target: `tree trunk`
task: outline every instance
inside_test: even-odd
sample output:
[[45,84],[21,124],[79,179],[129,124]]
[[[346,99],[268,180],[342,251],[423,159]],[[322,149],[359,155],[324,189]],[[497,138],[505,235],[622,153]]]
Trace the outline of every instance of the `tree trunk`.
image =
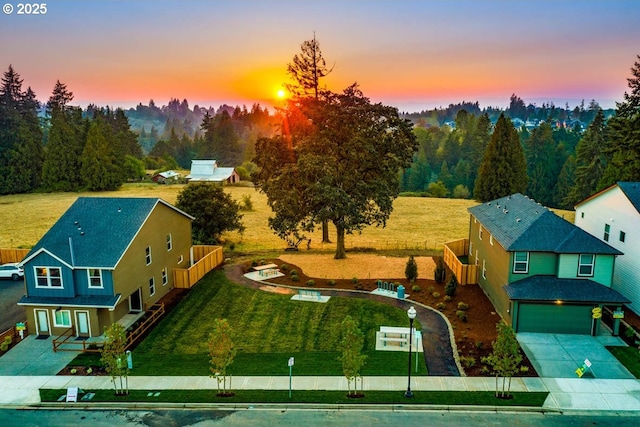
[[323,220],[322,223],[322,243],[331,243],[330,240],[329,235],[329,231],[328,224],[329,226],[328,220]]
[[343,226],[334,223],[336,226],[337,239],[336,246],[336,250],[335,254],[334,259],[345,259],[346,257],[345,243],[344,241],[345,235],[345,231]]

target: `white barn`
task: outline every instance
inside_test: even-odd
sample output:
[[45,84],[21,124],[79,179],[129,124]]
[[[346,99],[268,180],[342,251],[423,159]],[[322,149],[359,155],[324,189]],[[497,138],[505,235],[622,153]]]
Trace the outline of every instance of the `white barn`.
[[599,239],[606,242],[625,254],[617,257],[615,264],[612,288],[616,290],[632,301],[629,308],[637,314],[640,314],[640,265],[638,261],[640,254],[640,182],[618,182],[580,202],[576,206],[575,224]]
[[208,182],[225,184],[223,183],[235,183],[240,181],[240,177],[233,167],[219,167],[216,160],[192,160],[191,169],[190,174],[185,177],[190,182]]

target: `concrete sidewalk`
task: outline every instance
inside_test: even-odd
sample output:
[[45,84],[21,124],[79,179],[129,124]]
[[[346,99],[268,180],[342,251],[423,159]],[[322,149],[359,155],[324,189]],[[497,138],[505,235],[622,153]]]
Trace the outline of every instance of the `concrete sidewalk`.
[[[547,411],[576,412],[600,411],[629,413],[634,412],[640,413],[640,380],[571,379],[535,378],[518,378],[512,378],[511,391],[546,391],[551,392],[542,409]],[[40,404],[38,388],[57,388],[78,387],[85,391],[112,388],[111,378],[104,376],[12,376],[0,378],[0,405],[11,406],[24,406]],[[424,391],[495,391],[495,378],[467,377],[428,377],[412,377],[411,387],[415,394]],[[130,376],[129,381],[129,388],[142,390],[191,389],[217,389],[216,381],[208,377],[170,377],[150,376],[142,377]],[[274,390],[287,390],[289,386],[289,377],[251,377],[239,376],[233,377],[231,387],[234,390],[267,389]],[[293,390],[347,390],[346,378],[342,377],[317,377],[293,376]],[[364,390],[396,390],[400,393],[407,389],[407,377],[364,377]]]

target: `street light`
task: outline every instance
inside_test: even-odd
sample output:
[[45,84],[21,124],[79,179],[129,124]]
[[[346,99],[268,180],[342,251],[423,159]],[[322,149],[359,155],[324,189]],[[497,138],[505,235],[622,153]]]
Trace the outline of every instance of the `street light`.
[[409,348],[408,375],[408,385],[407,390],[405,393],[405,397],[409,398],[413,397],[413,393],[412,393],[410,385],[411,381],[411,367],[412,345],[412,336],[413,322],[415,318],[417,313],[414,307],[412,305],[407,312],[410,322]]

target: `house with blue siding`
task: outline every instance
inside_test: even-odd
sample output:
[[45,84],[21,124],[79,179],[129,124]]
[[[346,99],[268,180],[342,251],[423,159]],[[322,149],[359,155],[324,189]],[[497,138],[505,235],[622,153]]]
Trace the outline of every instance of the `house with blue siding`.
[[[511,325],[516,332],[550,332],[555,333],[598,334],[600,329],[599,313],[604,305],[612,306],[619,311],[629,300],[611,287],[616,259],[622,252],[567,221],[528,197],[518,193],[469,208],[470,217],[468,263],[478,265],[478,282],[504,320]],[[614,329],[616,334],[619,321],[615,322]]]
[[173,268],[188,268],[190,259],[192,217],[161,199],[150,198],[79,197],[31,250],[21,263],[25,274],[26,294],[17,303],[25,308],[30,333],[43,337],[71,332],[81,338],[101,335],[106,327],[116,322],[126,314],[143,312],[165,295],[173,288]]

